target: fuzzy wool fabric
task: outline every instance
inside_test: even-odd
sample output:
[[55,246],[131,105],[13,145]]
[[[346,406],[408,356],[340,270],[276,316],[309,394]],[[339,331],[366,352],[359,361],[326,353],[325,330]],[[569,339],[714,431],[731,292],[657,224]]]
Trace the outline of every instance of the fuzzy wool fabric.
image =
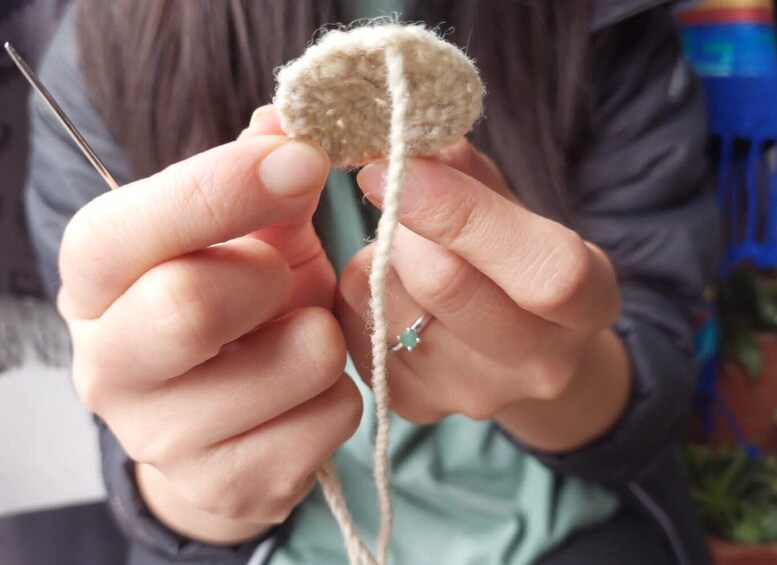
[[408,156],[431,155],[451,144],[470,131],[481,114],[484,89],[474,65],[461,50],[420,25],[367,25],[349,30],[334,30],[327,33],[300,58],[281,68],[277,75],[278,85],[274,101],[283,128],[290,136],[314,139],[327,151],[334,167],[356,167],[389,154],[389,134],[392,108],[387,83],[388,76],[385,54],[387,48],[392,45],[402,56],[408,89],[408,107],[404,133]]

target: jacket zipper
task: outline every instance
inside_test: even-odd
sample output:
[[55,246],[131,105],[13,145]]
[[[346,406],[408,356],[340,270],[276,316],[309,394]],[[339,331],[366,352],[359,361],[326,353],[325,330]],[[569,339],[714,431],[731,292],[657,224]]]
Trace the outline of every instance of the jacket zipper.
[[668,539],[679,565],[691,565],[687,552],[672,522],[666,514],[649,494],[644,489],[640,484],[635,481],[628,482],[629,489],[636,498],[659,525]]

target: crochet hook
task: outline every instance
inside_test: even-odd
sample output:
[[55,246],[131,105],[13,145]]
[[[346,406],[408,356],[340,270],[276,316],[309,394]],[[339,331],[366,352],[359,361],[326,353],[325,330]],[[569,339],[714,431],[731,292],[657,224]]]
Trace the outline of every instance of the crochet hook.
[[48,106],[92,165],[102,177],[111,189],[116,189],[120,187],[106,167],[93,150],[47,89],[43,85],[35,73],[10,44],[6,42],[4,47],[18,68],[32,87],[44,100]]

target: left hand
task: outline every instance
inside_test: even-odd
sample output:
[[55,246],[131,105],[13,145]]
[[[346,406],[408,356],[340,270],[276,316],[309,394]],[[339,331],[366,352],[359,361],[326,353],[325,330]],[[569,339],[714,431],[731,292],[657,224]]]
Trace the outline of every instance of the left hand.
[[[605,253],[566,227],[528,211],[514,197],[494,164],[463,140],[436,157],[408,159],[399,226],[394,245],[388,289],[392,336],[398,334],[424,311],[434,316],[421,333],[422,343],[412,352],[389,353],[389,386],[392,409],[405,419],[421,424],[435,422],[457,412],[478,420],[491,419],[526,401],[557,401],[574,389],[582,367],[592,368],[586,357],[600,340],[614,337],[608,329],[620,310],[619,294],[613,269]],[[367,325],[369,292],[367,275],[374,251],[371,244],[358,253],[342,273],[336,310],[355,364],[367,382],[371,371],[370,336]],[[380,207],[385,163],[366,166],[357,177],[360,187],[370,201]]]

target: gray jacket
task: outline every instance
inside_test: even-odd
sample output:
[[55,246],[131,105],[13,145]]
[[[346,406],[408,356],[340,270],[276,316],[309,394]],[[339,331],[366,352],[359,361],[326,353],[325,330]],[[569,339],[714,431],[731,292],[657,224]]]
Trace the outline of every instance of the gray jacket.
[[[674,459],[673,446],[680,436],[692,402],[696,373],[691,318],[717,263],[718,216],[713,197],[705,187],[705,115],[697,81],[680,56],[671,19],[665,9],[653,10],[666,34],[630,50],[628,81],[617,84],[596,113],[596,139],[580,167],[575,187],[581,234],[607,251],[618,271],[623,307],[615,328],[628,348],[635,378],[631,400],[618,425],[604,438],[576,452],[561,454],[533,453],[547,465],[562,474],[576,474],[605,485],[622,496],[625,504],[648,517],[665,535],[680,565],[703,565],[709,562],[701,529]],[[45,284],[52,298],[58,290],[57,255],[64,227],[77,210],[107,188],[36,96],[31,103],[33,135],[31,164],[26,198],[28,218]],[[260,540],[234,548],[214,548],[188,541],[161,526],[145,508],[135,486],[131,463],[105,426],[101,429],[104,476],[111,506],[121,528],[145,555],[156,553],[160,562],[245,563]],[[88,99],[78,64],[78,49],[71,13],[57,34],[40,70],[42,79],[106,163],[120,184],[133,180],[122,148],[114,141]],[[596,33],[610,33],[627,17],[666,2],[597,0],[593,17]],[[271,534],[268,544],[282,541],[283,527]],[[653,60],[669,60],[672,64],[656,65]]]

